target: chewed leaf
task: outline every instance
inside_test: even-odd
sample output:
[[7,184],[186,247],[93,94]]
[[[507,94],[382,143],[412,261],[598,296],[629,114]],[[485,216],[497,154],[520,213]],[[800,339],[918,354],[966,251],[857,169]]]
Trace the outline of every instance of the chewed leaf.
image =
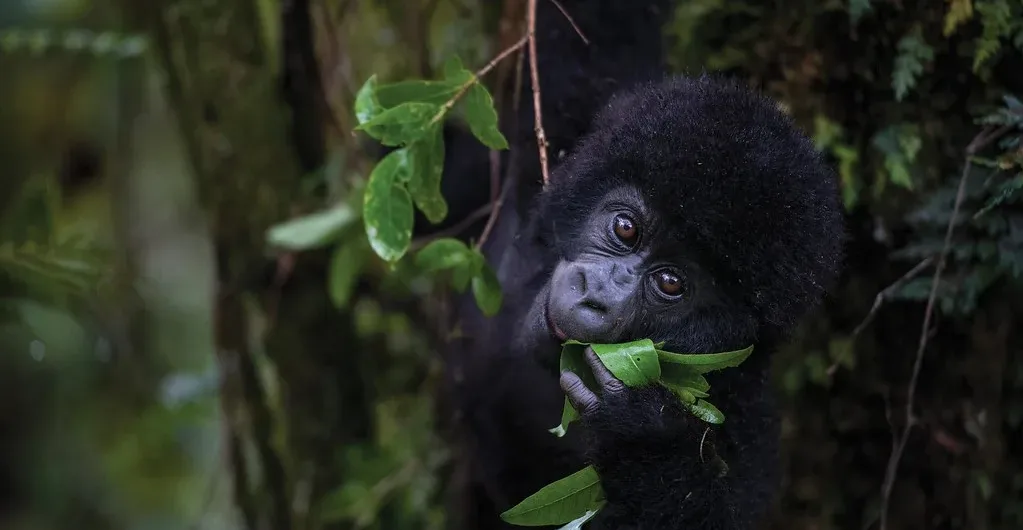
[[700,400],[689,406],[691,412],[696,416],[702,420],[712,424],[719,424],[723,423],[725,418],[723,413],[712,404],[704,400]]
[[433,118],[440,112],[440,106],[432,103],[408,102],[384,111],[358,126],[356,130],[363,130],[386,146],[401,146],[414,142],[427,134]]
[[661,369],[658,359],[658,354],[651,340],[647,339],[619,344],[591,344],[590,346],[603,363],[613,375],[629,387],[635,387],[647,385],[656,382],[661,376]]
[[697,373],[701,374],[729,367],[739,366],[753,351],[753,345],[743,349],[729,352],[706,354],[681,354],[668,352],[661,350],[657,351],[658,358],[663,363],[681,364],[690,367]]
[[502,520],[508,523],[521,526],[540,526],[568,524],[580,518],[590,511],[596,511],[601,507],[603,500],[603,493],[597,473],[591,465],[544,487],[501,515]]

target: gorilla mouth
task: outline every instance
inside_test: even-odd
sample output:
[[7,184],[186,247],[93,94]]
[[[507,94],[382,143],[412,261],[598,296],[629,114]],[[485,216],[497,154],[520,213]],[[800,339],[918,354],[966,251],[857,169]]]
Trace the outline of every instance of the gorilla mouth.
[[568,338],[566,334],[559,328],[552,318],[549,306],[549,296],[547,302],[544,306],[544,319],[550,333],[562,342],[566,341]]

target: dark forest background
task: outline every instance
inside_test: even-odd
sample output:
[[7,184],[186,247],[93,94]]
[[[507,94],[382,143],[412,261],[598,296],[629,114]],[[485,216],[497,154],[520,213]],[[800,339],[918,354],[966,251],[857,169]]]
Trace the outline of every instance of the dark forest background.
[[[432,324],[446,290],[402,268],[396,273],[369,255],[361,222],[350,221],[376,153],[355,129],[353,100],[366,79],[433,78],[452,55],[475,71],[526,34],[526,0],[1,0],[0,5],[0,489],[0,529],[443,529],[445,476],[453,454],[436,431],[434,397],[441,366],[437,346],[450,332]],[[850,230],[847,270],[833,296],[777,358],[773,376],[783,409],[784,481],[771,528],[801,530],[886,529],[1023,529],[1023,10],[1020,0],[680,0],[664,30],[675,72],[730,72],[777,97],[831,158],[841,177]],[[514,53],[483,79],[500,103],[517,59]]]

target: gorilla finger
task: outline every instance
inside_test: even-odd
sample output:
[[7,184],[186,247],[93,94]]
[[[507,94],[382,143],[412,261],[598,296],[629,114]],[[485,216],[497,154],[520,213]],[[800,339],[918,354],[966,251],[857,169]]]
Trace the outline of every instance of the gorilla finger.
[[561,374],[560,381],[560,385],[573,407],[582,414],[588,414],[593,412],[599,407],[600,403],[598,396],[587,388],[579,376],[572,372],[566,371]]
[[592,349],[591,347],[587,347],[584,352],[585,357],[592,370],[594,376],[597,382],[604,391],[612,394],[622,392],[625,388],[624,384],[612,374],[608,368],[603,363]]

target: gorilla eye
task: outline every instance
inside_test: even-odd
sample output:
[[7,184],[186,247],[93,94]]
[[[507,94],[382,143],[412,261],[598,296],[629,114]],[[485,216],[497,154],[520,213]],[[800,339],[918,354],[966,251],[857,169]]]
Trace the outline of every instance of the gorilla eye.
[[617,237],[624,243],[629,246],[632,246],[635,242],[638,232],[638,231],[632,219],[623,214],[618,214],[614,219],[614,230]]
[[655,277],[658,289],[666,295],[673,297],[679,296],[683,293],[685,285],[682,279],[676,274],[667,270],[656,272]]

